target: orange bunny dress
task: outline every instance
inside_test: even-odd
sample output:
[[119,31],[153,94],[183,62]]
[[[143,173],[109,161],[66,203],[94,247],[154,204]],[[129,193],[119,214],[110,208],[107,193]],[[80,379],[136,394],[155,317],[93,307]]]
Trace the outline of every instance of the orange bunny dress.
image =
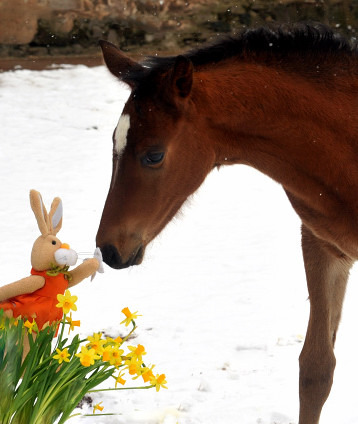
[[43,287],[32,293],[16,296],[0,303],[0,309],[9,310],[11,309],[15,318],[21,315],[22,317],[27,319],[32,322],[34,317],[40,331],[44,324],[48,322],[51,323],[62,319],[62,308],[57,308],[56,305],[58,303],[57,296],[59,294],[63,294],[68,287],[68,282],[63,273],[53,276],[47,275],[47,271],[37,271],[33,269],[31,271],[31,275],[37,275],[45,278],[45,283]]

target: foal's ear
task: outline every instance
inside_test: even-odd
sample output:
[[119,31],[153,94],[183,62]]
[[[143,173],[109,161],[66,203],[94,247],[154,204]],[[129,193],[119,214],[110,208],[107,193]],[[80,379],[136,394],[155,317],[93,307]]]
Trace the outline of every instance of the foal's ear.
[[179,55],[176,59],[174,66],[172,70],[171,77],[172,86],[174,90],[180,97],[185,98],[190,94],[193,80],[193,65],[190,59],[186,58],[185,56]]
[[143,67],[128,57],[118,48],[113,44],[109,42],[104,40],[100,40],[99,43],[102,50],[104,60],[107,67],[112,74],[119,79],[127,84],[134,89],[135,83],[128,78],[126,78],[130,72],[135,71],[140,71]]

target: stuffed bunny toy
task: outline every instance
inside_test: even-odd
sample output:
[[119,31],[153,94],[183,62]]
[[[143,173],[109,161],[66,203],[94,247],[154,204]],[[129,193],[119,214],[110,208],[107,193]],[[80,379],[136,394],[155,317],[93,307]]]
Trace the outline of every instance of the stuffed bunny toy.
[[7,316],[15,318],[19,316],[30,321],[35,320],[40,331],[45,324],[61,320],[62,316],[62,309],[56,308],[58,294],[64,294],[66,289],[77,284],[89,276],[94,276],[97,272],[103,272],[102,260],[100,250],[96,249],[94,257],[86,260],[81,264],[69,272],[68,267],[75,265],[77,258],[76,252],[60,241],[56,236],[62,225],[62,201],[57,197],[53,200],[49,215],[46,210],[39,192],[30,190],[30,203],[38,224],[41,234],[34,243],[31,255],[31,275],[13,283],[0,287],[0,309],[4,309]]

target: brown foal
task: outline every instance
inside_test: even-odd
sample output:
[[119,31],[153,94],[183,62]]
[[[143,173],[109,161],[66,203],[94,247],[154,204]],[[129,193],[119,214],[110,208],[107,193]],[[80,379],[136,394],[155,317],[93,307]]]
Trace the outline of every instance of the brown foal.
[[96,240],[107,263],[117,269],[141,263],[146,246],[174,216],[185,201],[201,184],[213,168],[230,164],[247,164],[266,174],[282,185],[293,207],[302,220],[302,246],[310,300],[310,315],[307,333],[300,359],[300,411],[299,424],[317,424],[332,385],[335,363],[334,346],[350,268],[358,256],[358,123],[358,56],[356,48],[340,36],[320,25],[301,25],[247,30],[238,36],[222,39],[215,43],[176,57],[150,58],[142,63],[136,63],[109,42],[101,42],[105,61],[112,74],[131,87],[132,91],[113,135],[113,175]]

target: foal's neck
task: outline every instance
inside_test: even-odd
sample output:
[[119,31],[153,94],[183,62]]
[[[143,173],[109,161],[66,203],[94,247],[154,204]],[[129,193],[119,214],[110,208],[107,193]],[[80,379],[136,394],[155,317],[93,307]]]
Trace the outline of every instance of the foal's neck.
[[[210,129],[210,138],[216,149],[217,165],[240,163],[252,166],[263,172],[282,184],[286,188],[290,188],[293,174],[299,173],[302,179],[306,178],[315,179],[321,172],[320,168],[337,157],[337,145],[339,145],[341,160],[350,157],[345,166],[352,162],[352,154],[357,158],[352,145],[357,133],[357,128],[354,117],[358,115],[352,98],[357,98],[357,81],[335,87],[321,79],[309,78],[286,72],[282,69],[251,63],[238,63],[231,67],[219,66],[215,69],[196,73],[193,95],[193,100],[200,115],[199,119],[206,132]],[[346,88],[346,93],[342,93],[342,86]]]
[[345,234],[348,228],[354,228],[356,244],[358,241],[358,227],[355,231],[358,212],[358,177],[357,166],[358,160],[357,129],[358,103],[357,77],[351,76],[344,81],[342,74],[336,86],[325,80],[305,77],[262,65],[242,63],[229,68],[219,67],[211,71],[198,72],[194,81],[192,102],[197,111],[196,126],[205,137],[201,137],[201,143],[210,143],[215,151],[217,165],[241,163],[254,167],[272,178],[282,185],[297,213],[309,228],[315,228],[324,239],[340,246],[340,249],[353,257],[357,252],[351,250],[351,241],[337,240],[335,234],[340,231]]

